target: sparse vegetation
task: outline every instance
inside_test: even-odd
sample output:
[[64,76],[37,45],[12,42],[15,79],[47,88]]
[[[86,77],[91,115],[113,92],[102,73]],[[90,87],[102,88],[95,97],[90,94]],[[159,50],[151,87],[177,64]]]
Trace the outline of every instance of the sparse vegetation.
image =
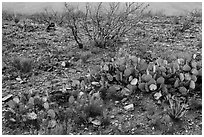
[[[50,135],[93,134],[104,135],[119,134],[128,134],[132,135],[141,134],[201,134],[202,125],[201,120],[202,103],[196,101],[202,99],[202,41],[201,22],[197,21],[202,19],[199,12],[193,12],[187,16],[165,16],[160,12],[154,15],[150,12],[145,14],[144,12],[148,5],[137,3],[107,3],[109,7],[105,7],[102,2],[95,5],[87,4],[84,11],[65,2],[65,10],[61,14],[54,11],[46,9],[43,13],[36,13],[35,15],[18,15],[19,22],[14,20],[15,15],[3,12],[2,31],[2,58],[4,65],[2,72],[2,107],[3,112],[2,121],[2,128],[3,134],[27,134]],[[22,16],[26,18],[23,24],[24,31],[18,28],[22,21]],[[181,121],[183,123],[180,128],[176,128]],[[34,74],[24,78],[24,76],[30,73]]]
[[177,98],[175,99],[169,99],[170,108],[168,112],[169,116],[175,121],[177,121],[181,120],[181,119],[185,114],[186,113],[188,108],[187,109],[188,105],[184,103],[182,103],[182,101]]

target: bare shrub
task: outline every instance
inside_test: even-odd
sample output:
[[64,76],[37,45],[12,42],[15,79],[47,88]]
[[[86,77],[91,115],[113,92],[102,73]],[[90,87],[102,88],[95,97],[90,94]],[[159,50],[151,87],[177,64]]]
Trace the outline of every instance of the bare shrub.
[[67,16],[66,17],[67,25],[71,30],[75,40],[79,46],[79,47],[83,48],[81,44],[83,43],[82,38],[87,40],[93,41],[95,46],[104,48],[108,47],[113,46],[119,42],[121,38],[125,37],[131,31],[135,29],[137,24],[141,19],[143,11],[149,6],[142,3],[133,3],[135,2],[127,3],[115,3],[113,2],[109,3],[105,3],[99,2],[101,3],[96,3],[92,4],[88,3],[86,5],[85,11],[80,10],[76,7],[71,6],[69,3],[65,3],[65,7]]
[[202,9],[194,9],[194,10],[190,12],[190,15],[193,17],[202,17]]
[[19,57],[15,57],[17,58],[14,58],[12,63],[14,67],[22,73],[27,73],[31,71],[32,69],[33,63],[31,59],[27,58]]
[[64,17],[63,23],[62,24],[67,28],[70,30],[74,40],[75,40],[78,45],[78,46],[81,50],[83,47],[83,46],[81,38],[82,37],[81,34],[79,21],[80,22],[83,15],[84,17],[84,13],[76,7],[68,3],[65,3],[65,8],[63,13],[62,13]]
[[3,9],[2,14],[2,20],[12,21],[14,17],[14,13],[9,13],[11,12],[5,11]]
[[115,2],[107,3],[103,3],[101,2],[96,5],[92,5],[88,3],[86,5],[85,18],[83,18],[83,21],[81,25],[83,29],[86,36],[88,36],[89,40],[91,40],[95,42],[95,46],[101,47],[106,48],[104,47],[112,46],[118,42],[119,42],[121,38],[127,35],[132,30],[136,28],[136,23],[139,22],[142,16],[143,11],[147,8],[148,5],[144,5],[142,2],[141,4],[132,2],[131,3],[125,2],[127,3],[113,3]]

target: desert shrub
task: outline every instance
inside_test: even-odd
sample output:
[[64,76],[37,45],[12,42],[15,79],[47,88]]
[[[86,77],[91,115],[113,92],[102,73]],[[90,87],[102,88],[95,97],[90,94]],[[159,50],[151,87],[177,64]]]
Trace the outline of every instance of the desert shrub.
[[191,20],[189,19],[185,19],[185,20],[182,24],[181,32],[183,32],[188,29],[191,28],[192,24]]
[[172,98],[170,99],[169,100],[169,105],[170,107],[168,111],[168,114],[172,120],[177,121],[181,120],[181,119],[185,114],[187,111],[187,107],[188,105],[184,103],[184,102],[177,98]]
[[133,3],[108,3],[107,9],[104,3],[99,3],[95,6],[92,5],[88,3],[87,2],[85,14],[85,18],[83,18],[83,22],[82,27],[86,34],[90,40],[95,42],[95,46],[101,47],[105,47],[114,46],[114,44],[118,42],[121,38],[126,36],[130,31],[136,28],[136,23],[139,22],[142,16],[142,13],[148,5],[141,4],[132,2]]
[[16,24],[20,22],[21,18],[25,17],[25,15],[23,14],[17,13],[19,14],[15,14],[8,11],[2,11],[2,18],[3,20],[12,21],[16,23]]
[[173,24],[179,24],[179,19],[176,15],[173,19]]
[[12,13],[7,12],[9,11],[2,11],[2,18],[3,20],[12,21],[14,17],[14,14]]
[[16,58],[14,58],[12,63],[14,67],[22,73],[27,73],[31,71],[32,69],[33,64],[32,60],[28,58],[18,57]]
[[[67,14],[66,19],[68,25],[67,25],[71,30],[74,37],[74,39],[77,43],[79,46],[82,42],[82,38],[85,38],[93,42],[95,46],[104,48],[107,47],[113,46],[119,42],[121,38],[126,36],[132,30],[136,28],[136,23],[140,21],[140,20],[143,15],[143,11],[149,6],[142,3],[142,4],[131,2],[133,3],[107,3],[105,4],[101,2],[102,3],[92,4],[88,3],[86,4],[86,8],[84,12],[75,7],[71,6],[67,3],[65,3],[66,11]],[[81,33],[85,35],[82,36]]]
[[14,20],[14,21],[16,24],[21,20],[19,18],[15,17]]
[[144,11],[143,16],[144,18],[151,17],[153,17],[153,14],[151,10],[149,10],[145,12]]
[[56,23],[57,25],[61,25],[63,22],[64,14],[62,14],[59,12],[57,12],[50,8],[45,8],[44,11],[35,13],[33,14],[28,16],[28,18],[34,21],[35,22],[42,24],[50,24],[52,22]]
[[84,13],[76,7],[73,6],[67,3],[65,3],[65,8],[63,13],[62,13],[64,17],[64,19],[62,23],[67,29],[71,31],[71,35],[73,36],[73,39],[77,44],[80,49],[82,49],[84,46],[81,39],[82,37],[81,38],[80,24],[79,24],[81,20],[82,16],[84,16]]
[[81,59],[83,63],[86,63],[88,59],[92,56],[92,53],[89,51],[85,51],[87,52],[82,52],[80,56],[80,60]]
[[194,10],[190,12],[190,16],[195,17],[202,17],[202,10],[200,9],[194,9]]

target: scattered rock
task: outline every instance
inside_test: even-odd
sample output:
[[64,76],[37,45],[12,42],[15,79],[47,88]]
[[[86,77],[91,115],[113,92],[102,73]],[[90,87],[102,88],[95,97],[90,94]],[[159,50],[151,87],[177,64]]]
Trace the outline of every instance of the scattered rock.
[[137,84],[138,80],[139,79],[135,78],[131,81],[131,85],[135,86]]
[[60,64],[64,67],[66,66],[66,62],[64,61]]
[[111,115],[110,118],[113,119],[116,117],[113,115]]
[[99,85],[99,82],[93,82],[90,84],[95,85]]
[[124,109],[128,111],[134,110],[134,105],[132,104],[130,104],[124,107]]
[[123,103],[128,100],[126,99],[128,98],[124,98],[120,101]]
[[18,77],[15,79],[20,82],[21,80],[22,82],[22,79]]
[[97,126],[100,126],[101,125],[101,121],[100,121],[96,119],[92,121],[91,122],[91,123]]
[[118,104],[119,102],[120,101],[115,101],[115,104]]
[[14,96],[12,94],[8,94],[8,95],[2,98],[2,101],[5,102],[6,102]]

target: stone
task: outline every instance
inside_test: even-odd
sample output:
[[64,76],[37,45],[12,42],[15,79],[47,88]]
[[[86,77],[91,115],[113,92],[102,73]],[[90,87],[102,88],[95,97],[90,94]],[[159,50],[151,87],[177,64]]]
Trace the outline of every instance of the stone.
[[124,107],[124,109],[128,111],[134,110],[134,105],[132,104],[130,104]]

